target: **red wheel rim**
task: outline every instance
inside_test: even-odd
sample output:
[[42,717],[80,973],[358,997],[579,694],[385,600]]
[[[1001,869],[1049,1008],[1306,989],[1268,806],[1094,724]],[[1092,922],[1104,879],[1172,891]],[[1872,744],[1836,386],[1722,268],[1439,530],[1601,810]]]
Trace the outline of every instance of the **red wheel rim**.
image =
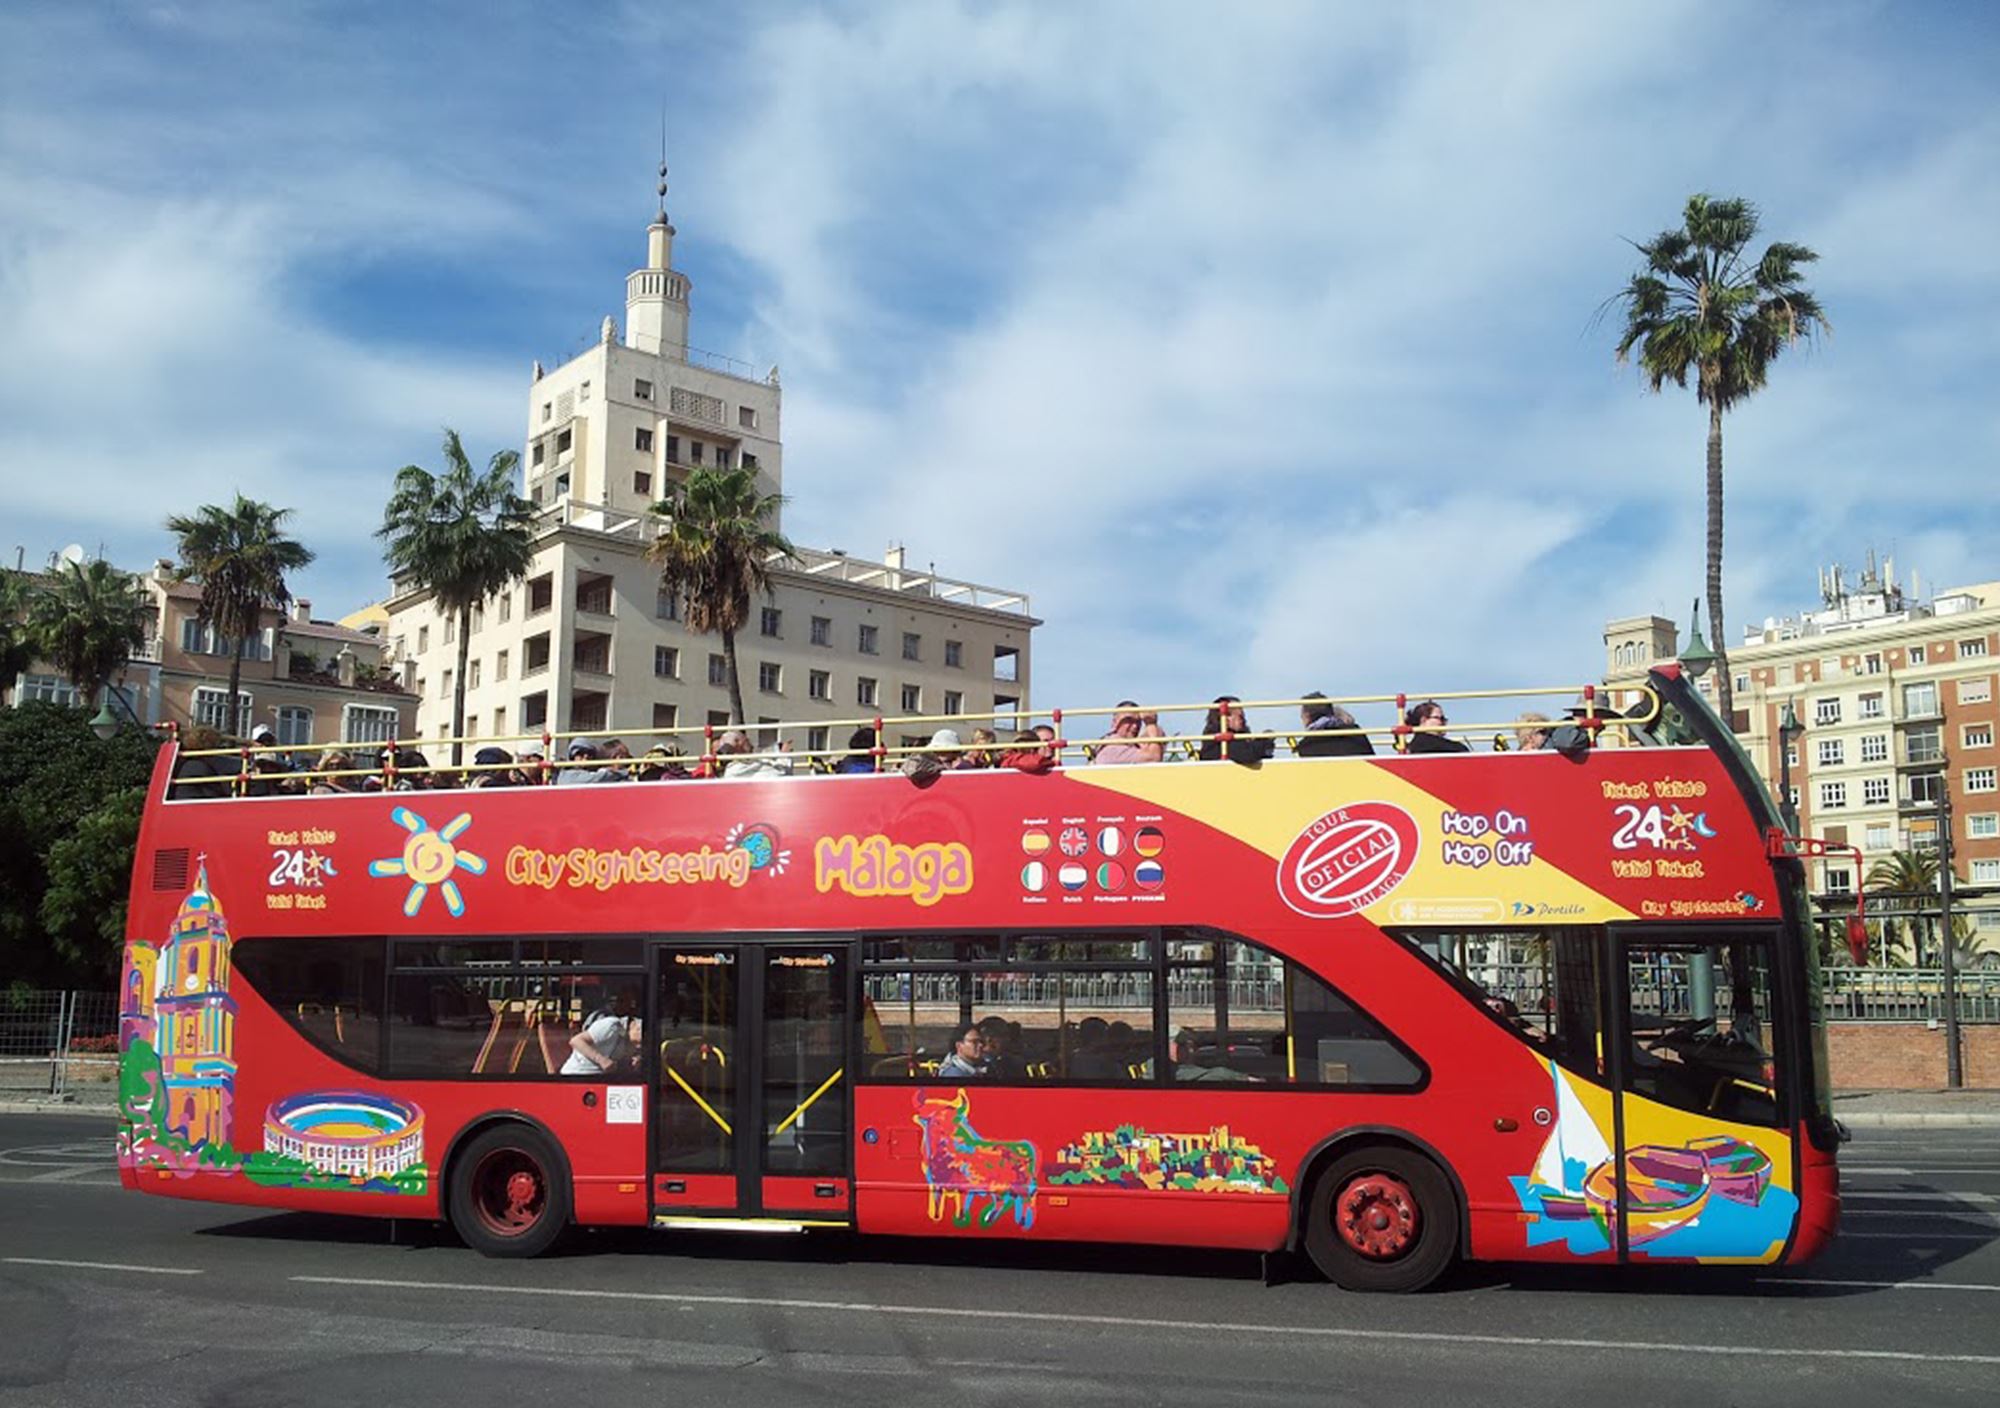
[[533,1157],[518,1149],[497,1149],[484,1156],[474,1170],[471,1181],[472,1204],[483,1229],[499,1237],[520,1236],[537,1225],[547,1210],[548,1182],[542,1167]]
[[1350,1179],[1337,1193],[1333,1208],[1333,1220],[1341,1240],[1351,1249],[1370,1260],[1385,1261],[1404,1255],[1414,1246],[1422,1229],[1422,1216],[1418,1200],[1405,1183],[1387,1174],[1369,1173]]

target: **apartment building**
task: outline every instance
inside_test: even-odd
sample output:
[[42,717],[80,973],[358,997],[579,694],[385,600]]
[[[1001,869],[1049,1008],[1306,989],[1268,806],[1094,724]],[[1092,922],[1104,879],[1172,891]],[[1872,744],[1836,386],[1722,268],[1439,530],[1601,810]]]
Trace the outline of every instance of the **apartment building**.
[[[1888,852],[1936,846],[1940,797],[1948,797],[1955,870],[1967,888],[1962,906],[1981,930],[2000,933],[2000,749],[1996,749],[1996,651],[2000,651],[2000,582],[1950,588],[1923,602],[1913,573],[1907,590],[1895,581],[1893,561],[1877,569],[1872,554],[1855,585],[1838,566],[1822,574],[1820,609],[1753,625],[1729,652],[1735,710],[1732,726],[1774,792],[1787,766],[1802,834],[1861,848],[1864,867]],[[1677,624],[1665,618],[1645,615],[1606,623],[1606,684],[1613,689],[1636,682],[1651,661],[1676,657]],[[1863,878],[1848,857],[1810,862],[1813,893],[1829,901],[1852,894]],[[1788,702],[1804,729],[1781,760],[1780,722]],[[1712,680],[1700,685],[1713,698]]]
[[[199,620],[200,587],[173,580],[173,564],[163,558],[138,579],[151,604],[145,639],[111,683],[109,704],[118,718],[143,725],[202,725],[242,737],[259,724],[272,727],[280,743],[301,748],[343,742],[377,742],[413,734],[418,702],[385,661],[382,636],[311,617],[311,601],[296,599],[289,613],[267,611],[263,628],[246,646],[233,719],[227,698],[233,641]],[[62,673],[47,662],[35,662],[15,680],[14,702],[42,700],[66,704],[84,704]]]
[[[781,390],[776,367],[756,378],[745,364],[688,346],[690,281],[671,266],[674,235],[663,204],[647,231],[647,263],[627,277],[624,337],[608,316],[595,343],[551,371],[536,363],[529,389],[521,492],[537,506],[534,561],[526,579],[476,610],[466,671],[466,733],[477,738],[557,732],[611,733],[727,722],[728,699],[720,638],[687,632],[643,552],[658,530],[649,508],[697,467],[748,467],[768,494],[782,491]],[[789,740],[802,749],[845,746],[836,722],[866,717],[1010,711],[1028,706],[1032,618],[1026,593],[952,579],[909,563],[894,545],[880,562],[808,547],[793,564],[773,564],[774,595],[757,603],[736,642],[745,707],[752,723],[800,722]],[[428,593],[397,585],[385,605],[394,658],[419,699],[418,727],[426,739],[449,734],[458,660],[457,624],[439,613]]]

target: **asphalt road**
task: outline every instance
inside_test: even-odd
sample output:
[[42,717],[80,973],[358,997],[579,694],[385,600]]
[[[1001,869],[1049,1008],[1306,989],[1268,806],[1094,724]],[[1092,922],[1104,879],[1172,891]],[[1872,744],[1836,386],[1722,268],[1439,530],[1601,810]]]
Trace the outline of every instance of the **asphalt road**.
[[35,1115],[0,1118],[0,1404],[127,1405],[386,1405],[813,1404],[955,1408],[1049,1402],[1168,1403],[1180,1408],[1299,1405],[1651,1403],[1897,1405],[2000,1401],[2000,1129],[1862,1132],[1845,1155],[1848,1217],[1842,1242],[1812,1267],[1738,1277],[1640,1271],[1599,1275],[1499,1267],[1466,1268],[1435,1293],[1403,1298],[1355,1296],[1304,1279],[1267,1286],[1255,1256],[1103,1248],[618,1233],[581,1234],[566,1255],[525,1263],[486,1261],[429,1228],[392,1245],[383,1223],[171,1202],[118,1189],[105,1120]]

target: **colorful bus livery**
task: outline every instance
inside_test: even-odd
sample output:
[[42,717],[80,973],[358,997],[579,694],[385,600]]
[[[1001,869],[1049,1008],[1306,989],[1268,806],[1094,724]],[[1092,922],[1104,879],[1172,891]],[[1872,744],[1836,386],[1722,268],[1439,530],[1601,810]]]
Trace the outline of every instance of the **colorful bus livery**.
[[1769,845],[1776,812],[1714,719],[1670,667],[1652,685],[1694,743],[1526,753],[1358,757],[945,772],[294,796],[173,799],[176,749],[162,750],[135,863],[124,989],[120,1162],[127,1185],[161,1194],[318,1211],[447,1218],[481,1251],[531,1255],[571,1224],[789,1228],[1301,1249],[1343,1286],[1409,1290],[1461,1257],[1550,1261],[1797,1262],[1826,1244],[1838,1214],[1811,950],[1800,927],[1798,862]]

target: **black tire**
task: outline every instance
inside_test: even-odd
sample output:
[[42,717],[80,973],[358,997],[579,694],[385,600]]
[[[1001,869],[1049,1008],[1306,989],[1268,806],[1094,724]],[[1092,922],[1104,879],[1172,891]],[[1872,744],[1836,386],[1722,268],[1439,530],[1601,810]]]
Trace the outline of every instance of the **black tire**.
[[476,1251],[491,1257],[532,1257],[547,1251],[567,1229],[572,1212],[572,1194],[566,1167],[557,1149],[541,1132],[522,1124],[510,1123],[492,1127],[475,1136],[454,1158],[447,1195],[449,1219],[462,1239]]
[[1304,1248],[1322,1274],[1346,1290],[1403,1293],[1417,1291],[1431,1284],[1454,1263],[1459,1243],[1459,1210],[1449,1179],[1435,1163],[1420,1154],[1395,1146],[1373,1145],[1343,1154],[1321,1173],[1310,1189]]

